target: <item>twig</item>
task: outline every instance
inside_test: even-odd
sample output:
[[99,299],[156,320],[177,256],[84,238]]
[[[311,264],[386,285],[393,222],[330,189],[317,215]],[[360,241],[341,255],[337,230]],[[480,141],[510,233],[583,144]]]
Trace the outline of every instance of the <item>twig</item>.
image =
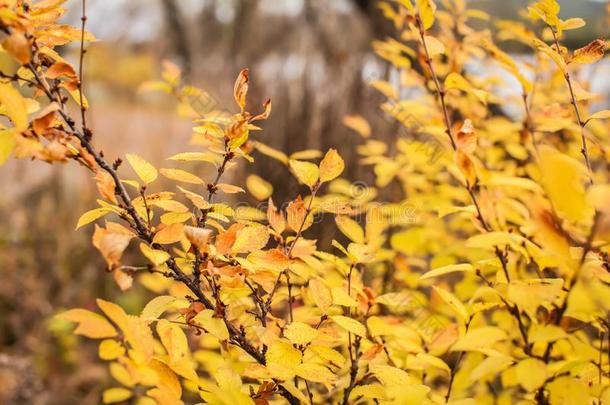
[[[589,156],[588,151],[587,142],[585,132],[585,125],[586,123],[582,120],[580,111],[575,95],[571,78],[569,72],[566,70],[563,75],[568,87],[571,99],[571,104],[573,105],[579,127],[580,128],[581,136],[582,147],[581,152],[585,160],[586,166],[588,170],[590,178],[590,184],[594,183],[593,182],[593,174]],[[549,25],[550,30],[551,30],[556,48],[557,53],[560,54],[560,47],[558,37],[555,28]]]

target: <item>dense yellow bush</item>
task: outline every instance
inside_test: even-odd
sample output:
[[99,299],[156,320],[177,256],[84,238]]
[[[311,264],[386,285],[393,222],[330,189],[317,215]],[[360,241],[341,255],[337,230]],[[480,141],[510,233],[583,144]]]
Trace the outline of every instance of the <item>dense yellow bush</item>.
[[[371,166],[377,182],[369,187],[340,178],[345,163],[336,151],[303,151],[290,156],[261,143],[255,132],[272,110],[268,100],[256,115],[247,112],[248,70],[242,70],[234,85],[235,113],[216,111],[216,106],[201,102],[207,93],[182,84],[179,69],[167,62],[162,80],[144,85],[177,97],[180,112],[194,116],[193,150],[169,157],[168,168],[158,169],[134,153],[110,162],[94,142],[101,144],[87,125],[87,99],[80,93],[85,45],[94,37],[85,31],[85,3],[81,28],[55,23],[64,11],[61,0],[38,1],[0,0],[0,26],[3,49],[20,64],[13,73],[1,73],[0,110],[11,122],[0,131],[0,162],[13,155],[56,163],[75,161],[93,174],[100,195],[99,206],[81,216],[77,228],[97,221],[92,238],[120,289],[129,289],[135,279],[157,294],[137,315],[127,314],[117,304],[99,299],[100,314],[82,309],[68,310],[59,317],[77,324],[76,334],[99,340],[99,357],[106,362],[117,385],[103,392],[104,403],[175,404],[201,401],[214,404],[318,403],[469,404],[479,403],[610,404],[610,266],[608,259],[610,228],[610,186],[608,182],[608,110],[590,112],[590,105],[602,97],[589,91],[581,69],[602,59],[607,42],[600,39],[572,52],[561,45],[565,31],[583,27],[581,18],[560,19],[556,0],[543,0],[528,7],[528,25],[512,21],[492,21],[483,11],[465,8],[464,0],[443,1],[438,10],[432,0],[380,2],[379,7],[396,29],[395,38],[373,43],[374,51],[398,71],[396,82],[377,80],[370,83],[387,98],[381,111],[404,125],[394,146],[375,141],[370,125],[361,116],[347,116],[344,122],[363,138],[357,149],[363,165]],[[271,200],[272,186],[257,175],[224,183],[223,175],[253,156],[281,160],[306,192],[284,206]],[[332,218],[344,238],[323,252],[307,234],[314,220]],[[241,185],[266,206],[233,208],[221,200],[224,195],[244,192]],[[532,60],[515,60],[495,43],[513,40],[531,48]],[[80,60],[73,66],[54,49],[72,42],[80,45]],[[196,161],[215,165],[217,176],[208,182],[192,171]],[[129,245],[142,252],[142,263],[124,264],[120,258]],[[393,182],[403,193],[392,202],[376,198]],[[177,183],[166,192],[154,184],[159,174]],[[503,74],[474,74],[473,63],[492,73],[497,66]],[[72,117],[69,103],[80,105],[80,116]],[[517,97],[500,96],[517,87]],[[479,19],[487,29],[471,28]]]

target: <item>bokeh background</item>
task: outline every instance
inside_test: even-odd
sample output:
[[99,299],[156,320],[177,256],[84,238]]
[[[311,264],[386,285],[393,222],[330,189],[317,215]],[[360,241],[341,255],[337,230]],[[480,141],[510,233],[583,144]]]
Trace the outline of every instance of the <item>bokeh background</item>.
[[[373,79],[392,79],[396,74],[373,54],[370,43],[392,34],[392,26],[384,20],[374,0],[88,0],[88,28],[99,40],[87,52],[85,86],[92,105],[89,117],[96,143],[111,160],[128,151],[134,151],[157,165],[174,153],[184,150],[191,136],[190,121],[175,115],[175,104],[168,96],[138,91],[142,83],[160,76],[161,61],[167,58],[182,67],[186,81],[210,92],[219,108],[231,108],[233,80],[242,67],[251,68],[251,100],[259,104],[271,97],[274,107],[270,120],[265,123],[261,141],[289,153],[310,148],[323,150],[335,146],[348,161],[347,178],[367,183],[371,175],[359,167],[355,150],[359,137],[341,123],[346,114],[361,114],[370,121],[375,138],[389,142],[399,135],[399,126],[377,112],[383,97],[366,84]],[[57,312],[70,307],[95,308],[95,297],[109,298],[134,311],[140,309],[150,293],[137,286],[122,294],[105,271],[103,262],[90,243],[91,227],[73,232],[79,215],[94,206],[96,193],[88,173],[72,164],[51,166],[41,162],[10,160],[0,171],[0,404],[97,404],[108,379],[104,364],[97,362],[96,343],[70,335],[70,326],[52,318]],[[608,34],[608,6],[605,1],[563,0],[561,16],[579,16],[588,21],[587,28],[570,32],[566,43],[571,49]],[[286,172],[274,162],[259,158],[248,170],[258,173],[275,185],[274,199],[280,203],[298,192],[296,182],[286,182]],[[520,0],[489,0],[468,2],[504,19],[516,18],[528,3]],[[64,21],[77,25],[80,17],[80,1],[70,0]],[[610,92],[607,66],[597,71],[596,91]],[[9,66],[10,60],[0,53],[0,69]],[[527,50],[509,46],[510,52],[520,54]],[[76,49],[67,48],[65,55],[74,58]]]

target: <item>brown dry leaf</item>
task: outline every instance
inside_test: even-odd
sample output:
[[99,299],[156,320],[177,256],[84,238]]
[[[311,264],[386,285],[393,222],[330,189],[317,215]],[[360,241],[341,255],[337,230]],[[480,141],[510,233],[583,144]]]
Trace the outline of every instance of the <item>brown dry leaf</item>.
[[266,120],[270,115],[272,107],[271,99],[267,99],[269,100],[266,100],[264,104],[263,103],[264,112],[258,115],[257,115],[250,120],[251,122],[256,121],[262,120]]
[[243,192],[245,192],[242,188],[234,185],[224,183],[220,183],[216,185],[217,188],[223,192],[229,194],[233,194]]
[[121,290],[123,291],[127,290],[132,287],[133,283],[133,277],[125,272],[118,268],[113,271],[112,275],[114,280]]
[[69,64],[65,62],[56,62],[46,71],[45,76],[48,79],[57,79],[61,77],[65,77],[71,79],[76,79],[77,75],[75,69]]
[[32,127],[37,135],[42,135],[46,130],[48,128],[52,126],[55,120],[55,111],[59,110],[59,106],[56,102],[52,102],[34,115],[32,123]]
[[235,82],[234,87],[234,97],[236,102],[240,108],[242,113],[244,112],[246,104],[246,100],[248,89],[249,75],[249,71],[247,68],[241,70]]
[[92,241],[93,245],[100,251],[106,262],[109,269],[113,270],[120,265],[120,260],[124,251],[128,245],[133,235],[124,228],[117,224],[112,223],[108,223],[106,228],[99,227],[96,223]]
[[601,39],[596,39],[585,46],[574,51],[573,57],[570,61],[570,63],[588,64],[595,63],[603,57],[605,49],[605,41]]
[[283,212],[277,209],[273,202],[270,197],[268,201],[267,218],[270,226],[280,235],[285,229],[286,225],[286,221]]
[[305,229],[304,223],[307,212],[305,205],[301,197],[299,195],[294,201],[290,202],[288,206],[286,211],[287,217],[287,224],[293,231],[298,232],[301,228]]
[[476,182],[477,176],[474,164],[468,155],[460,150],[458,150],[456,154],[456,162],[460,170],[464,176],[468,187],[472,187]]
[[207,251],[208,243],[212,230],[189,226],[184,226],[184,233],[189,242],[197,248],[201,252]]
[[111,175],[105,171],[101,170],[98,170],[95,176],[96,184],[98,191],[103,198],[116,204],[117,204],[117,201],[115,193],[115,184],[113,179]]
[[246,226],[243,224],[235,223],[230,226],[226,231],[219,233],[216,237],[215,245],[217,250],[219,254],[226,254],[230,252],[232,247],[235,242],[237,233],[240,230]]
[[472,123],[470,119],[466,119],[457,134],[457,145],[460,150],[467,154],[470,154],[475,152],[477,144],[477,139]]

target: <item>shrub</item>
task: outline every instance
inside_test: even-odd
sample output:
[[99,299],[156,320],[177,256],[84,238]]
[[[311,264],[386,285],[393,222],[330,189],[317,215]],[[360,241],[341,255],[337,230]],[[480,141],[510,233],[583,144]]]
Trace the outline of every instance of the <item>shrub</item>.
[[[103,401],[172,404],[197,397],[212,404],[323,403],[460,403],[610,404],[610,344],[608,251],[610,191],[608,180],[608,110],[588,113],[595,96],[581,80],[582,67],[602,59],[606,43],[600,39],[572,52],[561,45],[565,32],[585,25],[581,18],[560,19],[556,0],[543,0],[528,7],[531,29],[519,22],[495,21],[495,31],[472,29],[475,20],[490,20],[482,10],[466,9],[463,1],[446,2],[438,10],[431,0],[380,2],[380,9],[396,28],[396,38],[373,43],[375,52],[397,70],[397,80],[371,82],[386,98],[381,111],[403,125],[394,146],[373,140],[368,122],[359,116],[347,116],[344,123],[362,135],[362,164],[372,167],[376,183],[370,186],[339,179],[345,164],[336,151],[306,151],[289,156],[264,144],[254,135],[272,111],[269,100],[254,114],[247,111],[248,71],[242,69],[233,87],[237,113],[202,110],[195,105],[203,91],[182,84],[178,68],[167,62],[162,79],[145,86],[175,95],[182,110],[194,115],[194,140],[198,149],[170,156],[171,168],[158,169],[136,153],[111,162],[92,141],[96,138],[87,124],[88,103],[81,91],[85,44],[94,37],[85,30],[85,2],[81,28],[57,24],[63,1],[0,1],[0,29],[5,33],[3,48],[20,64],[14,73],[2,73],[0,104],[11,123],[0,132],[0,161],[11,155],[57,163],[75,162],[92,172],[100,195],[99,206],[81,216],[77,228],[97,221],[92,240],[121,290],[129,288],[136,279],[157,294],[137,315],[126,314],[118,304],[98,299],[100,313],[74,308],[58,316],[78,325],[73,333],[100,340],[99,353],[118,385],[104,391]],[[266,206],[235,208],[218,200],[223,195],[244,192],[240,186],[221,182],[238,161],[252,161],[254,153],[283,162],[307,193],[278,208],[271,198],[273,187],[257,176],[235,180]],[[306,235],[315,220],[332,217],[343,237],[324,250]],[[529,48],[534,61],[516,60],[493,42],[515,41]],[[76,68],[54,49],[73,42],[81,45]],[[205,162],[216,166],[216,178],[205,182],[193,169],[193,162]],[[120,259],[130,244],[142,251],[142,263],[127,266]],[[391,201],[378,201],[377,194],[392,183],[398,184],[402,194]],[[168,192],[155,187],[158,173],[177,184]],[[475,74],[474,64],[505,72],[497,75]],[[508,88],[519,88],[515,96],[500,96]],[[71,102],[81,109],[73,118]]]

